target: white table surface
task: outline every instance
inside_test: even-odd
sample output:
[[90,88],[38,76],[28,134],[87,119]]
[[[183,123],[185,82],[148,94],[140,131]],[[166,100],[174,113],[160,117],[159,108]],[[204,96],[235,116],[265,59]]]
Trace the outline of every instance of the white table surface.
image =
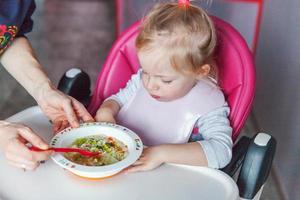
[[[7,164],[2,152],[0,155],[0,200],[10,199],[15,200],[41,200],[67,200],[71,199],[98,200],[158,200],[162,199],[183,200],[195,199],[204,200],[234,200],[239,199],[238,194],[238,189],[234,181],[224,173],[220,171],[202,167],[193,167],[181,165],[176,165],[166,164],[152,171],[127,174],[119,174],[110,178],[101,180],[87,180],[76,176],[63,169],[57,165],[50,159],[46,163],[41,165],[36,171],[23,171]],[[31,107],[9,118],[8,121],[20,122],[29,126],[48,142],[52,138],[51,125],[38,107]]]

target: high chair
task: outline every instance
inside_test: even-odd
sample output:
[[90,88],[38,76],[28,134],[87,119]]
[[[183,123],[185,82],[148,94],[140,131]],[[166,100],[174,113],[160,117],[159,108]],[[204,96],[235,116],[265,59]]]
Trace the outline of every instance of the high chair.
[[[240,199],[259,199],[263,188],[270,171],[276,147],[276,140],[270,135],[264,133],[260,133],[251,138],[243,136],[236,142],[242,128],[249,114],[253,102],[255,87],[255,67],[253,61],[252,55],[245,41],[239,33],[230,25],[224,21],[216,17],[212,17],[216,27],[218,38],[216,54],[217,63],[219,68],[220,85],[225,95],[231,110],[229,118],[233,129],[232,139],[235,143],[232,160],[222,171],[235,178],[239,191]],[[78,69],[70,69],[59,83],[59,89],[76,98],[88,106],[89,111],[94,114],[104,99],[117,92],[121,88],[125,86],[131,75],[137,71],[140,65],[137,58],[135,46],[135,40],[139,31],[140,20],[126,30],[117,40],[110,51],[107,59],[99,74],[95,89],[90,101],[87,94],[89,90],[90,84],[88,76],[82,71]],[[81,85],[79,90],[78,85]]]

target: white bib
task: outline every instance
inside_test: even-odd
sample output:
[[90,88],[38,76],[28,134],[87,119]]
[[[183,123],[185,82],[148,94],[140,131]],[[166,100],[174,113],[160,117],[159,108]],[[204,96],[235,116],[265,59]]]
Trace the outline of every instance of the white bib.
[[166,102],[162,102],[152,98],[146,90],[141,82],[141,86],[128,102],[123,106],[117,116],[117,123],[130,129],[140,136],[144,144],[148,146],[153,146],[170,143],[187,143],[190,137],[193,128],[197,120],[202,115],[224,105],[225,101],[223,93],[215,86],[205,81],[198,81],[198,83],[193,87],[189,93],[182,97],[173,101]]

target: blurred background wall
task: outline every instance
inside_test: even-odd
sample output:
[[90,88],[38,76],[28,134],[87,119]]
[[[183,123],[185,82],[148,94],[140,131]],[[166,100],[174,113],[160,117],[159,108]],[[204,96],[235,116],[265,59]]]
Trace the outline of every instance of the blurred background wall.
[[[256,48],[257,36],[257,32],[259,31],[261,18],[262,0],[214,0],[198,0],[194,1],[191,1],[193,5],[196,5],[201,7],[208,11],[212,15],[214,15],[228,22],[234,26],[243,35],[249,46],[252,49]],[[142,18],[145,14],[149,10],[158,2],[178,2],[175,0],[116,0],[117,16],[117,32],[120,33],[125,29],[131,24],[136,21]]]
[[[37,8],[33,16],[34,24],[34,28],[32,32],[27,35],[31,42],[42,65],[52,81],[57,85],[60,78],[66,70],[72,67],[79,67],[84,69],[91,77],[93,86],[96,81],[97,75],[112,44],[116,37],[115,30],[115,4],[113,0],[36,0]],[[0,119],[6,118],[15,113],[35,103],[31,97],[5,70],[0,63]]]
[[275,159],[275,168],[283,190],[285,197],[292,200],[300,199],[300,142],[300,60],[300,41],[298,37],[300,36],[300,25],[299,27],[300,16],[299,12],[300,8],[300,0],[294,0],[285,1],[277,0],[265,0],[264,7],[264,13],[262,21],[261,30],[256,56],[257,72],[257,90],[254,107],[254,113],[258,124],[261,130],[270,133],[276,137],[278,141],[278,147]]

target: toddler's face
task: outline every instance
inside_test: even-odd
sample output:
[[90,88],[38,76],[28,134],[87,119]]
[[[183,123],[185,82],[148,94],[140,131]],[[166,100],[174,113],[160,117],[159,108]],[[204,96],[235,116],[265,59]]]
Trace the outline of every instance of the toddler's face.
[[[142,70],[142,78],[143,84],[146,89],[151,96],[156,99],[160,101],[171,101],[182,97],[188,93],[197,82],[197,77],[193,75],[187,75],[177,72],[171,65],[168,58],[164,57],[156,51],[149,51],[145,52],[141,51],[138,55]],[[160,62],[154,62],[158,60]]]

